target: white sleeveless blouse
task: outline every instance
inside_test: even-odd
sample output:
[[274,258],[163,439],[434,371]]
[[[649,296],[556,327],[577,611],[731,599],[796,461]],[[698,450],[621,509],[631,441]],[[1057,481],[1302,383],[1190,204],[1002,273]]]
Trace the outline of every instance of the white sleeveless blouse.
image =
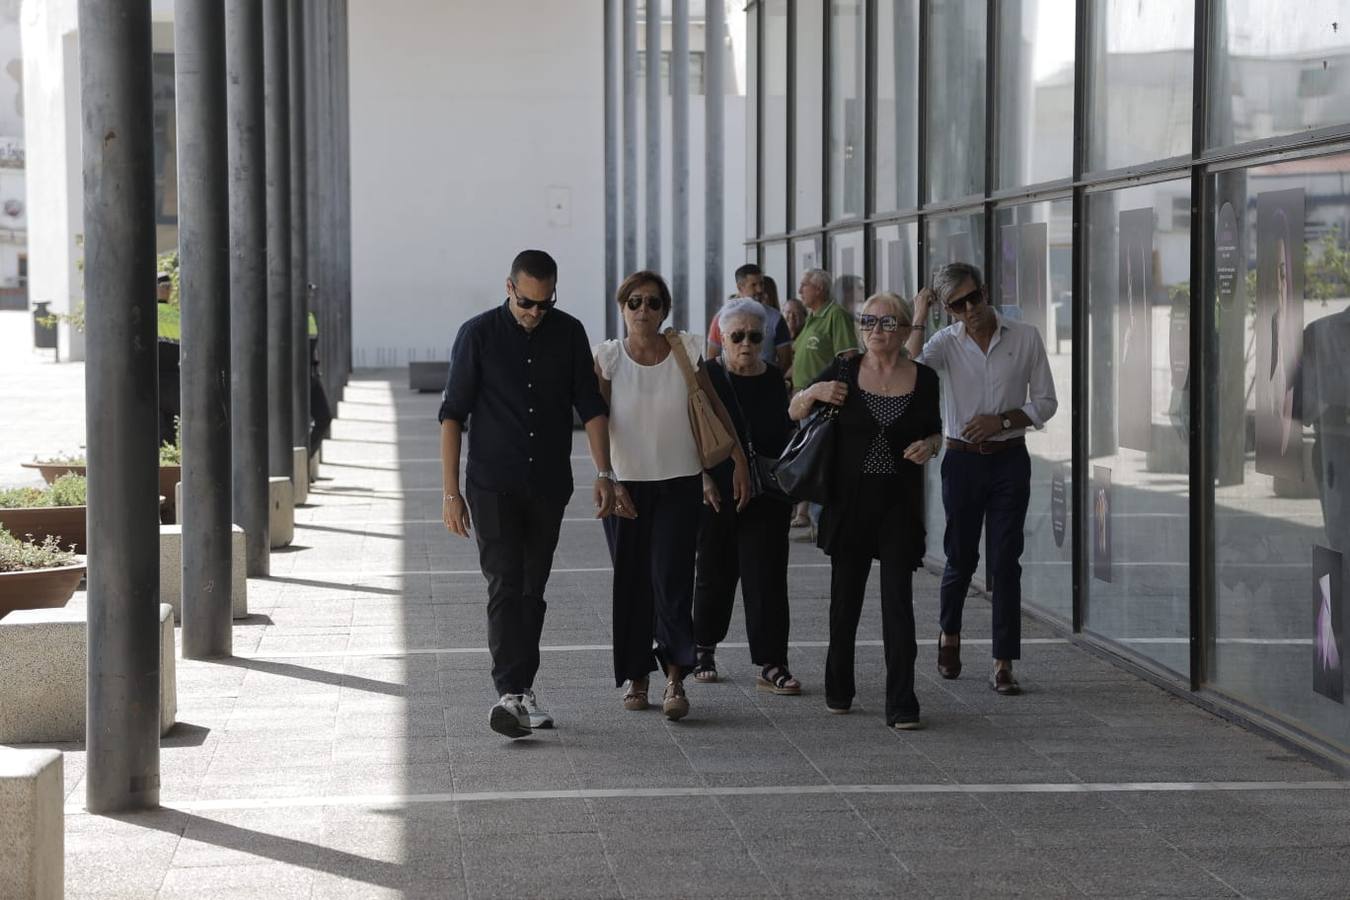
[[[595,347],[595,355],[601,374],[610,384],[609,431],[612,463],[617,477],[623,481],[656,481],[701,474],[702,465],[688,418],[688,390],[681,369],[672,352],[659,364],[652,366],[639,364],[630,357],[620,340],[608,340]],[[690,361],[697,367],[703,345],[702,337],[680,334]]]

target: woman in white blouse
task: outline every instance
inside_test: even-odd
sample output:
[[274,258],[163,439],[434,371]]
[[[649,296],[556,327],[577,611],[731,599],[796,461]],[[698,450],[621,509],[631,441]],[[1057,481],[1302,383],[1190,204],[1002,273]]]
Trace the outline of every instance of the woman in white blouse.
[[[626,710],[648,709],[649,674],[659,668],[667,677],[661,709],[670,720],[682,719],[690,710],[682,680],[695,664],[692,607],[696,545],[702,501],[702,465],[688,415],[688,387],[662,326],[673,303],[666,282],[655,272],[641,271],[627,277],[616,294],[628,337],[600,344],[595,355],[601,390],[610,406],[609,427],[612,464],[629,497],[603,522],[613,564],[613,636],[616,685],[628,685],[622,702]],[[681,333],[677,339],[697,372],[698,381],[730,434],[736,431],[701,365],[702,338]],[[740,509],[751,499],[746,459],[739,446],[734,451],[733,495]]]

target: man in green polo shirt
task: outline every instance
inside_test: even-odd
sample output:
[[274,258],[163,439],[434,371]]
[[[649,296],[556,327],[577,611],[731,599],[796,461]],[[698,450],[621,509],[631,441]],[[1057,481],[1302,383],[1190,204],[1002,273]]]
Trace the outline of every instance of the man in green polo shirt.
[[799,289],[801,300],[808,310],[808,317],[793,344],[792,382],[795,390],[800,390],[811,384],[838,353],[858,347],[854,321],[851,315],[831,299],[831,276],[822,269],[810,269],[803,273]]

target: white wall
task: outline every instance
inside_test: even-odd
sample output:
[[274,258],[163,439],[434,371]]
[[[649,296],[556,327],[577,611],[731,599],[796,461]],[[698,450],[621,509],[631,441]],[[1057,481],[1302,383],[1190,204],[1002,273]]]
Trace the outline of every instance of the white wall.
[[[76,0],[24,0],[21,12],[21,32],[23,52],[23,95],[25,130],[30,303],[51,301],[53,311],[69,312],[79,304],[82,294],[77,261],[82,254],[76,240],[81,231],[81,164],[78,101],[79,83]],[[62,324],[58,339],[62,358],[83,359],[83,336]]]
[[[409,359],[445,359],[460,322],[503,299],[505,277],[513,254],[527,246],[547,250],[559,260],[559,303],[582,320],[594,341],[603,337],[605,294],[602,3],[541,3],[536,0],[403,0],[394,16],[386,2],[352,0],[350,7],[354,345],[356,366],[404,365]],[[731,291],[731,271],[743,258],[743,98],[728,96],[727,103],[726,293]],[[696,308],[701,308],[703,242],[702,97],[691,97],[690,280]],[[551,220],[547,200],[554,189],[568,192],[569,214]],[[670,273],[669,199],[664,202],[665,272]]]

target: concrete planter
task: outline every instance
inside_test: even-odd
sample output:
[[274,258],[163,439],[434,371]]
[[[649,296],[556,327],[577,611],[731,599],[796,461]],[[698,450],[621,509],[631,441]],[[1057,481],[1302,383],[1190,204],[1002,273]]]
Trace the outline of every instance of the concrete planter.
[[47,609],[64,607],[78,586],[86,571],[86,566],[82,563],[73,565],[44,569],[0,573],[0,618],[15,610],[28,609]]
[[[181,465],[160,465],[159,470],[159,495],[167,501],[161,509],[161,522],[165,524],[175,523],[175,487],[181,479]],[[64,474],[73,473],[86,476],[86,466],[36,462],[20,464],[26,468],[39,470],[47,483],[52,483]]]
[[31,462],[33,463],[21,463],[22,467],[30,469],[37,469],[48,484],[54,483],[57,479],[66,474],[74,473],[82,476],[86,475],[86,467],[82,465],[73,465],[58,463]]
[[74,544],[74,553],[86,554],[86,506],[63,506],[57,507],[0,508],[0,524],[13,535],[21,538],[30,534],[39,541],[48,536],[55,537],[64,549]]

